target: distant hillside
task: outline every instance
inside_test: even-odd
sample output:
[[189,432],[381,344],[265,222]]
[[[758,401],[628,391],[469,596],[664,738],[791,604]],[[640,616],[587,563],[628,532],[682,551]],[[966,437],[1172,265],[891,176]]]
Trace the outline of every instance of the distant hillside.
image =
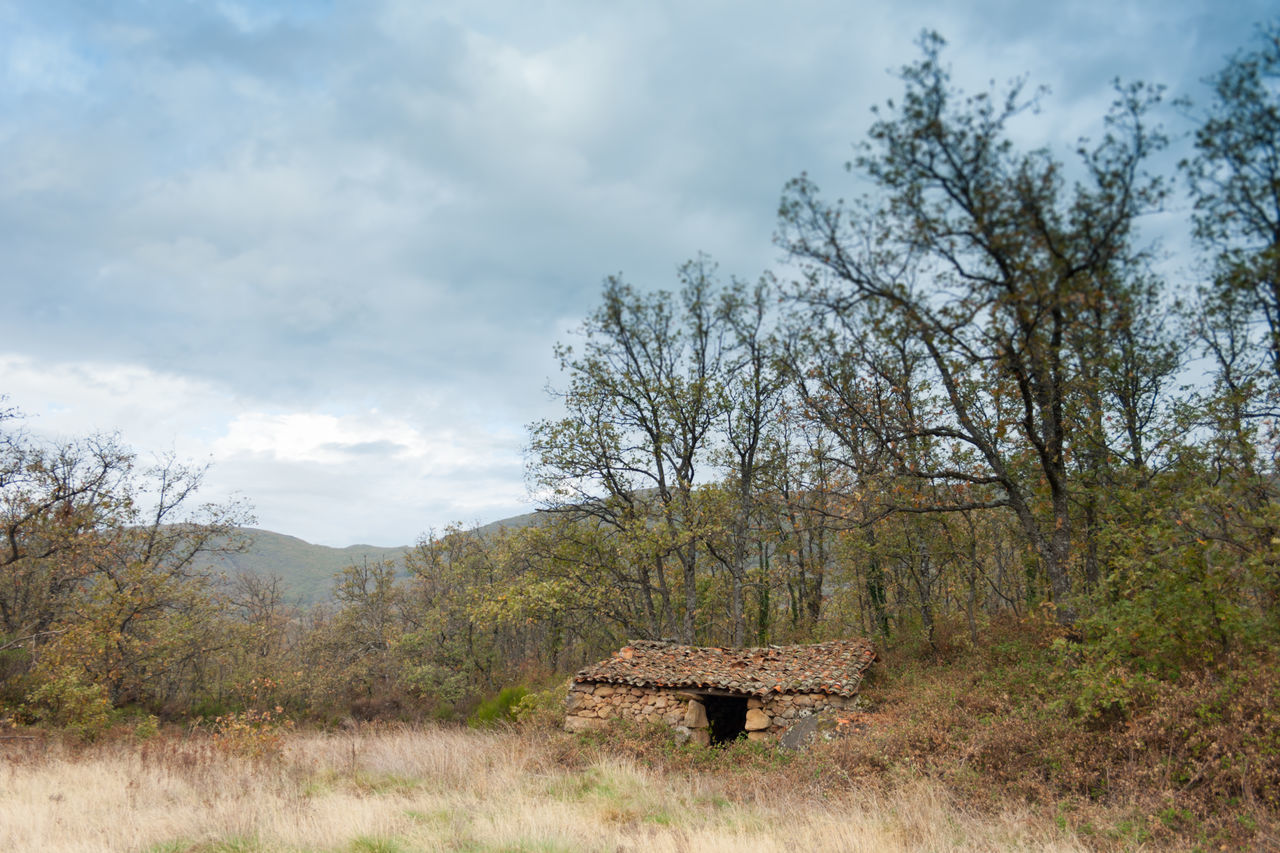
[[[360,544],[337,548],[309,543],[296,537],[261,529],[243,528],[242,532],[250,538],[251,543],[245,552],[219,555],[204,566],[231,575],[246,572],[267,576],[274,575],[281,577],[288,598],[304,604],[313,604],[328,600],[331,596],[334,575],[348,566],[366,561],[400,560],[411,546],[381,547]],[[518,529],[538,523],[539,516],[535,512],[493,522],[476,529],[483,535],[490,535],[502,529]]]
[[483,535],[493,534],[503,529],[510,529],[515,530],[539,524],[546,518],[545,514],[535,512],[515,516],[490,523],[476,528],[479,533]]
[[242,532],[251,537],[251,544],[245,552],[219,555],[208,566],[231,575],[243,572],[280,576],[288,597],[309,605],[327,599],[331,593],[333,576],[349,565],[388,559],[398,560],[409,550],[409,546],[385,547],[358,545],[336,548],[308,543],[296,537],[259,529],[246,528]]

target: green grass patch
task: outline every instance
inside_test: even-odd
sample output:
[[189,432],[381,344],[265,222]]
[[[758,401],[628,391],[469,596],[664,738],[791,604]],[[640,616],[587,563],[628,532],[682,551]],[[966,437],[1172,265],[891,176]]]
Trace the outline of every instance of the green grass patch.
[[360,836],[353,840],[346,849],[350,853],[409,853],[409,848],[405,847],[401,841],[395,838]]
[[411,793],[424,787],[421,779],[394,774],[383,774],[358,771],[347,778],[347,788],[357,793],[369,795],[404,794]]
[[600,768],[592,767],[583,771],[556,777],[548,784],[547,791],[552,797],[567,801],[580,802],[590,798],[614,799],[620,796],[614,782],[607,778]]
[[187,839],[176,839],[155,844],[145,848],[146,853],[253,853],[265,849],[257,838],[252,836],[235,836],[226,839],[207,841],[194,841]]
[[439,809],[431,811],[424,811],[416,809],[408,809],[403,812],[404,816],[417,825],[438,827],[450,825],[457,816],[451,809]]
[[528,840],[496,845],[488,845],[475,842],[462,842],[449,848],[464,853],[578,853],[579,848],[570,847],[558,842],[543,840]]
[[522,686],[504,688],[495,696],[481,702],[468,720],[468,724],[474,727],[484,727],[515,720],[515,709],[528,694],[528,690]]

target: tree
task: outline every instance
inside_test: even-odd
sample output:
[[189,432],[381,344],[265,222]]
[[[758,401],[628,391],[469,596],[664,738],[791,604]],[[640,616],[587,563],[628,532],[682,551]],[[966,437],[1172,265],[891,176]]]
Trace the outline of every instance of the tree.
[[191,506],[206,469],[184,465],[169,457],[125,480],[114,496],[117,513],[94,528],[76,559],[83,567],[81,580],[59,621],[63,632],[42,649],[42,656],[62,666],[71,665],[92,682],[105,686],[113,705],[137,701],[159,706],[189,688],[205,657],[221,645],[216,628],[222,608],[212,571],[205,567],[204,554],[239,550],[244,544],[238,529],[253,521],[245,508],[239,504]]
[[[94,531],[112,523],[125,508],[122,491],[132,474],[133,456],[112,437],[95,437],[56,445],[39,442],[18,431],[0,433],[0,650],[46,639],[92,568],[80,555],[91,543]],[[10,412],[0,415],[0,426],[17,416]]]
[[244,652],[252,658],[274,659],[285,653],[286,639],[290,625],[297,619],[298,610],[286,600],[283,579],[277,573],[263,574],[251,571],[240,571],[232,578],[227,595],[228,603],[237,616],[244,635]]
[[728,330],[722,379],[724,452],[733,507],[729,524],[727,549],[711,551],[724,567],[730,578],[729,613],[732,646],[741,647],[745,641],[744,589],[752,543],[750,528],[757,506],[757,479],[765,460],[768,430],[775,420],[787,382],[785,374],[775,368],[775,355],[769,337],[768,323],[774,284],[772,276],[765,276],[750,290],[738,282],[722,293],[718,316]]
[[[1214,256],[1214,285],[1201,293],[1205,316],[1201,333],[1218,362],[1222,380],[1237,393],[1249,382],[1254,369],[1270,375],[1264,386],[1269,414],[1277,410],[1280,387],[1280,24],[1260,29],[1258,48],[1233,55],[1224,68],[1208,80],[1215,95],[1195,133],[1196,155],[1182,164],[1191,188],[1195,209],[1195,235]],[[1242,364],[1241,336],[1252,337],[1251,326],[1261,326],[1258,345],[1265,356],[1252,365]]]
[[96,436],[60,444],[42,442],[17,431],[5,431],[0,442],[0,651],[10,650],[6,675],[10,701],[22,702],[32,679],[45,685],[35,703],[57,706],[69,695],[93,695],[111,703],[142,702],[157,706],[192,688],[208,655],[215,650],[220,603],[200,554],[239,547],[234,530],[252,520],[245,508],[237,504],[191,507],[204,472],[167,458],[141,471],[134,456],[113,437]]
[[[1142,163],[1164,140],[1145,118],[1160,94],[1140,84],[1121,88],[1100,143],[1080,146],[1082,180],[1068,190],[1061,165],[1045,150],[1018,152],[1005,129],[1011,119],[1035,105],[1015,82],[1003,95],[983,93],[965,98],[954,89],[939,56],[944,43],[935,33],[922,36],[923,59],[901,71],[906,90],[901,105],[887,104],[854,164],[881,192],[850,207],[821,201],[816,187],[803,175],[789,184],[781,210],[783,245],[805,263],[809,274],[798,297],[839,337],[851,333],[847,355],[883,385],[884,399],[848,402],[843,409],[903,475],[953,485],[938,503],[896,507],[903,511],[950,511],[978,507],[1009,507],[1038,559],[1061,618],[1071,620],[1074,480],[1070,463],[1078,430],[1071,413],[1080,378],[1071,361],[1072,339],[1081,333],[1080,312],[1105,299],[1125,300],[1126,278],[1144,259],[1132,244],[1134,220],[1163,197],[1162,183],[1143,172]],[[825,365],[819,361],[803,379],[810,400],[832,396]]]
[[[1188,551],[1205,567],[1220,559],[1233,588],[1222,599],[1225,607],[1247,602],[1242,612],[1273,615],[1280,596],[1280,559],[1275,548],[1280,529],[1276,482],[1277,420],[1280,415],[1280,22],[1260,27],[1254,49],[1236,52],[1207,82],[1214,93],[1195,130],[1195,155],[1181,163],[1195,204],[1194,233],[1211,264],[1211,279],[1199,288],[1191,326],[1215,369],[1212,388],[1194,398],[1188,406],[1202,439],[1186,455],[1202,467],[1201,478],[1170,504],[1191,501],[1184,513],[1198,518],[1194,525],[1199,532]],[[1179,519],[1180,534],[1193,527]]]
[[655,638],[675,630],[687,642],[693,642],[696,627],[699,542],[693,497],[696,479],[711,445],[712,432],[722,415],[723,323],[713,297],[713,268],[702,258],[680,268],[682,288],[678,298],[665,291],[645,296],[615,276],[605,282],[602,306],[584,323],[581,355],[568,346],[557,347],[562,369],[569,375],[569,386],[558,394],[566,410],[566,418],[539,422],[530,427],[534,483],[544,493],[547,510],[592,518],[616,530],[634,556],[635,579],[647,613],[647,633]]

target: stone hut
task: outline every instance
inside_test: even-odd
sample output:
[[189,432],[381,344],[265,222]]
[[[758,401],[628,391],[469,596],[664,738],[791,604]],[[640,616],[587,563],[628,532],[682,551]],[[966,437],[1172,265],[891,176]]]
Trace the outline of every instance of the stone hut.
[[876,656],[868,640],[854,639],[806,645],[732,649],[694,647],[654,641],[634,641],[604,661],[575,674],[567,700],[565,728],[572,733],[602,727],[612,719],[664,723],[703,745],[729,742],[745,732],[751,740],[774,740],[803,719],[823,710],[844,708],[852,704],[865,672]]

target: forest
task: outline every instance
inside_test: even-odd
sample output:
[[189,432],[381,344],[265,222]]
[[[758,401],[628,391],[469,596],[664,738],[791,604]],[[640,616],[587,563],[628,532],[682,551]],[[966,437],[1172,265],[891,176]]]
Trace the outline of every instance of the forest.
[[724,274],[709,256],[684,263],[667,290],[610,276],[576,336],[558,347],[557,416],[528,425],[527,481],[540,510],[535,524],[483,533],[458,526],[425,534],[403,561],[352,565],[335,577],[331,603],[301,609],[270,575],[220,576],[201,568],[206,551],[235,548],[247,507],[197,505],[201,470],[170,459],[145,467],[119,438],[96,436],[56,444],[27,433],[16,410],[0,415],[0,720],[13,727],[59,727],[90,738],[125,719],[295,721],[462,719],[556,705],[566,676],[635,638],[718,646],[758,646],[868,636],[888,669],[951,665],[985,672],[1010,706],[1035,703],[1038,717],[1088,733],[1129,731],[1177,695],[1189,703],[1161,732],[1169,743],[1219,722],[1236,737],[1180,752],[1186,787],[1277,804],[1280,792],[1276,653],[1280,613],[1280,27],[1268,26],[1232,56],[1198,96],[1170,98],[1158,85],[1118,82],[1098,135],[1056,150],[1022,147],[1018,130],[1053,102],[1021,81],[970,94],[955,87],[940,36],[923,34],[918,59],[901,69],[901,96],[883,105],[847,166],[851,199],[835,199],[802,174],[784,187],[775,239],[789,263],[750,280]]

